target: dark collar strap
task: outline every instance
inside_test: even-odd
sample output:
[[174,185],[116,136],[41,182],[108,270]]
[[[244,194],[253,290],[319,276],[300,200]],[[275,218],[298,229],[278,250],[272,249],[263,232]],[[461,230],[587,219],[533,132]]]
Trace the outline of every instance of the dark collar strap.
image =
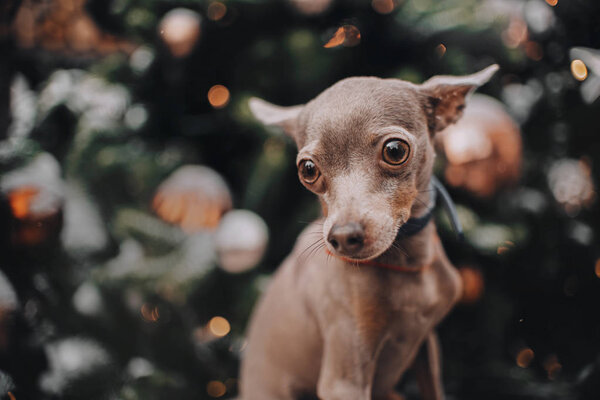
[[449,216],[453,228],[456,233],[459,240],[463,240],[464,236],[461,224],[458,218],[455,206],[451,198],[446,190],[439,180],[433,175],[430,182],[431,203],[429,209],[423,216],[410,218],[399,230],[398,236],[411,236],[416,234],[422,230],[429,222],[431,220],[436,203],[436,195],[439,195],[441,199],[445,209]]

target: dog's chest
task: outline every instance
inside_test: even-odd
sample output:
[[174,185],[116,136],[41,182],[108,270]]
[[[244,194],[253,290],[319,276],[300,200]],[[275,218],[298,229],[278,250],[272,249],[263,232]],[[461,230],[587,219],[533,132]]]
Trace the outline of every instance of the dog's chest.
[[365,339],[374,345],[385,338],[397,343],[404,343],[419,339],[437,323],[443,317],[454,301],[455,294],[440,283],[440,277],[432,271],[426,271],[419,275],[409,275],[401,274],[384,278],[374,279],[369,283],[370,290],[360,293],[355,293],[353,305],[356,322]]

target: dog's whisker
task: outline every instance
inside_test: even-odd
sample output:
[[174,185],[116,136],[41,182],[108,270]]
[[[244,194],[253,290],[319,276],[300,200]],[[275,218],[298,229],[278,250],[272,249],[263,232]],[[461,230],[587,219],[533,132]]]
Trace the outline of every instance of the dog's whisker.
[[308,259],[308,256],[305,260],[303,257],[307,252],[310,252],[310,250],[321,243],[322,243],[322,237],[320,238],[308,246],[298,255],[298,260],[303,263],[304,262]]

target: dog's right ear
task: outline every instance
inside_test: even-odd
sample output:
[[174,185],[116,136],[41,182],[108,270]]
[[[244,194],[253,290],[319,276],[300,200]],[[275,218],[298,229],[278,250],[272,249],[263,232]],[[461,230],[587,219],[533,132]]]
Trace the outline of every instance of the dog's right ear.
[[249,107],[256,119],[268,126],[279,126],[291,137],[295,140],[297,140],[297,128],[298,130],[297,118],[304,106],[305,105],[301,105],[285,107],[275,105],[258,98],[253,97],[249,101]]

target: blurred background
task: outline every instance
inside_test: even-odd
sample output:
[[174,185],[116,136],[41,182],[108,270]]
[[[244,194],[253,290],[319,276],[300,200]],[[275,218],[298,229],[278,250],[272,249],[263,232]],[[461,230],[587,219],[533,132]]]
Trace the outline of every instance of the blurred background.
[[[440,326],[447,399],[600,399],[600,217],[595,185],[600,175],[600,2],[593,0],[214,0],[3,0],[0,4],[0,398],[5,399],[203,399],[235,397],[246,323],[256,300],[302,229],[321,212],[316,200],[296,179],[294,145],[278,131],[265,128],[252,118],[246,102],[253,95],[281,105],[302,104],[345,76],[370,75],[420,82],[435,74],[467,74],[497,61],[502,69],[473,99],[461,123],[438,136],[436,172],[455,198],[467,240],[458,243],[443,212],[435,218],[450,259],[460,271],[466,288],[461,302]],[[407,399],[420,398],[410,373],[398,387]]]

